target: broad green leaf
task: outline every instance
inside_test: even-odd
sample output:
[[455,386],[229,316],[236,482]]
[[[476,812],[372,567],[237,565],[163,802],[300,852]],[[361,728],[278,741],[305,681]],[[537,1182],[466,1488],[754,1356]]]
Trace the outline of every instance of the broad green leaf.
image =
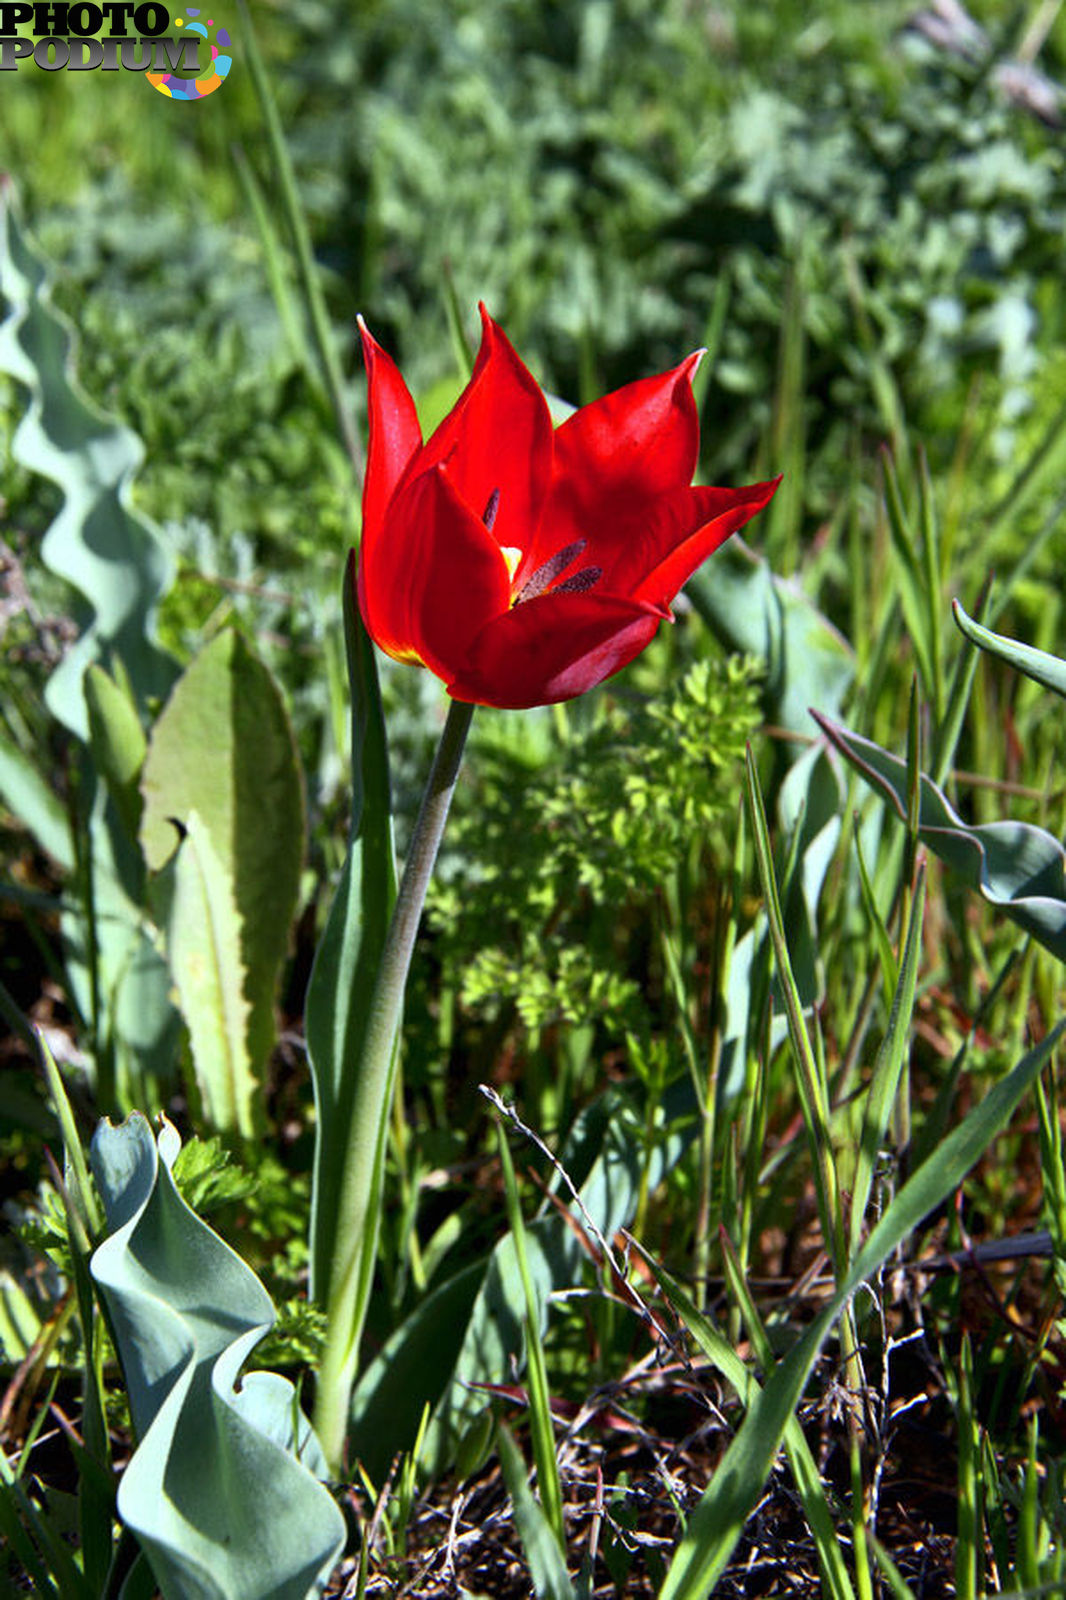
[[757,1501],[817,1356],[838,1317],[863,1283],[873,1275],[893,1250],[955,1189],[1008,1121],[1018,1103],[1044,1068],[1066,1025],[1064,1020],[999,1083],[946,1138],[893,1199],[827,1305],[776,1368],[749,1407],[743,1424],[716,1469],[710,1486],[690,1517],[658,1600],[705,1600],[730,1558],[749,1515]]
[[[940,789],[925,775],[921,777],[918,838],[965,882],[1062,960],[1066,960],[1066,852],[1056,838],[1036,826],[1010,821],[970,826],[958,816]],[[906,820],[908,787],[907,764],[866,739],[821,717],[816,718],[828,738],[875,790],[893,806],[901,820]]]
[[[514,1360],[523,1353],[526,1298],[511,1236],[500,1239],[486,1260],[467,1266],[434,1289],[399,1327],[363,1373],[353,1399],[353,1447],[374,1478],[382,1476],[396,1450],[411,1446],[425,1402],[434,1407],[422,1457],[438,1474],[449,1465],[458,1442],[485,1409],[485,1398],[478,1385],[511,1381]],[[585,1213],[602,1237],[609,1240],[633,1219],[640,1187],[641,1153],[617,1095],[609,1092],[579,1120],[561,1164],[579,1183],[581,1206],[568,1207],[578,1228],[588,1228]],[[549,1296],[580,1283],[589,1262],[573,1226],[553,1211],[526,1225],[526,1244],[530,1277],[541,1312],[541,1333],[547,1325]],[[693,1107],[691,1086],[687,1078],[668,1093],[665,1109],[666,1124],[673,1130],[687,1123],[685,1132],[675,1133],[654,1155],[648,1180],[653,1187],[680,1158],[695,1126],[686,1116]]]
[[[141,782],[144,805],[140,837],[149,869],[158,871],[173,853],[180,837],[175,822],[186,828],[194,811],[217,862],[229,880],[239,924],[239,954],[243,974],[237,991],[248,999],[246,1050],[252,1076],[258,1083],[275,1034],[273,1002],[279,968],[287,950],[303,858],[304,818],[302,782],[293,735],[279,690],[268,671],[237,632],[228,629],[210,641],[180,679],[152,731]],[[200,1076],[211,1076],[210,1063],[197,1056]],[[213,959],[205,945],[203,960]]]
[[1061,696],[1066,697],[1066,661],[1048,653],[993,632],[970,618],[957,599],[952,602],[955,621],[964,635],[973,643]]
[[241,927],[230,870],[222,864],[195,809],[188,814],[185,835],[172,868],[168,868],[169,890],[166,923],[167,950],[183,1016],[188,1026],[197,1080],[206,1115],[213,1126],[236,1130],[248,1138],[255,1132],[255,1081],[248,1046],[249,1004],[243,989],[245,971],[241,950]]
[[713,559],[690,578],[684,591],[701,617],[731,649],[764,658],[767,672],[765,695],[770,719],[782,727],[805,734],[809,729],[808,707],[812,705],[830,714],[837,713],[854,675],[854,656],[850,645],[792,581],[778,577],[735,536]]
[[167,1123],[156,1141],[146,1120],[137,1113],[120,1126],[99,1125],[90,1155],[107,1214],[109,1235],[92,1256],[91,1271],[106,1301],[129,1397],[137,1445],[118,1486],[118,1513],[145,1549],[165,1600],[302,1600],[321,1591],[344,1542],[344,1519],[321,1482],[322,1456],[290,1382],[270,1373],[241,1374],[245,1360],[274,1322],[272,1302],[250,1269],[183,1203],[169,1171],[181,1141]]
[[80,592],[82,635],[50,677],[45,694],[50,711],[71,731],[87,739],[88,717],[81,684],[91,662],[120,659],[141,710],[167,691],[176,671],[173,662],[153,641],[154,610],[171,579],[173,563],[158,534],[131,506],[131,482],[144,457],[137,435],[98,412],[79,392],[71,375],[73,338],[67,323],[50,304],[48,273],[17,222],[9,184],[0,198],[0,294],[8,303],[8,315],[0,325],[0,368],[29,392],[29,406],[13,438],[13,455],[22,465],[60,485],[65,500],[46,534],[40,551],[46,566]]
[[337,1228],[337,1200],[342,1188],[352,1104],[368,1006],[396,892],[386,734],[372,644],[354,608],[353,568],[350,564],[344,580],[344,620],[351,702],[352,805],[348,853],[315,957],[306,999],[305,1028],[315,1096],[316,1135],[311,1228],[311,1294],[322,1305],[328,1300]]

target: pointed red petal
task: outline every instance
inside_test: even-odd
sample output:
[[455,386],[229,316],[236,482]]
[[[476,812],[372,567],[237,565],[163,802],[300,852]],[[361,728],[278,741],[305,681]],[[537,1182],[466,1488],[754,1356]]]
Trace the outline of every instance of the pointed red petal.
[[485,526],[458,497],[443,467],[436,467],[403,485],[390,506],[387,526],[382,537],[362,546],[358,584],[360,606],[368,631],[381,648],[400,660],[418,659],[448,683],[464,659],[474,639],[494,617],[508,609],[511,581],[501,552]]
[[669,372],[632,383],[575,412],[555,434],[552,488],[542,524],[544,549],[536,550],[532,562],[538,566],[554,549],[580,538],[588,539],[587,558],[607,568],[616,541],[624,541],[627,530],[660,496],[690,485],[698,457],[699,423],[690,380],[700,357],[694,355]]
[[541,513],[550,480],[552,453],[552,426],[547,404],[541,390],[500,329],[482,306],[482,341],[471,379],[455,406],[427,442],[417,469],[443,462],[461,499],[481,518],[495,490],[499,491],[498,508],[492,531],[498,545],[527,550]]
[[626,666],[650,642],[664,614],[650,605],[589,593],[549,594],[515,606],[487,626],[472,644],[462,668],[448,685],[448,692],[457,699],[507,708],[521,708],[558,702],[582,694]]
[[613,570],[605,573],[603,583],[608,591],[629,593],[633,598],[666,607],[695,570],[730,536],[744,526],[769,503],[781,480],[777,479],[736,489],[696,487],[682,495],[668,496],[657,504],[649,521],[629,543]]
[[422,445],[422,437],[414,402],[396,365],[371,335],[360,317],[358,321],[368,379],[369,443],[363,495],[363,540],[373,540],[381,530],[387,506],[404,472]]

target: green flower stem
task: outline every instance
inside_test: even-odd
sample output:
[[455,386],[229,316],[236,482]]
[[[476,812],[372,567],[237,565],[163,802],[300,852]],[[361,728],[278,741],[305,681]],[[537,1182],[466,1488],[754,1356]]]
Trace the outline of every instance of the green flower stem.
[[343,1183],[338,1200],[336,1255],[327,1304],[327,1334],[316,1388],[315,1427],[332,1471],[339,1472],[342,1465],[352,1389],[358,1365],[360,1344],[373,1277],[381,1215],[384,1166],[404,995],[416,934],[450,804],[474,707],[452,700],[422,800],[370,1002],[362,1056],[358,1062]]

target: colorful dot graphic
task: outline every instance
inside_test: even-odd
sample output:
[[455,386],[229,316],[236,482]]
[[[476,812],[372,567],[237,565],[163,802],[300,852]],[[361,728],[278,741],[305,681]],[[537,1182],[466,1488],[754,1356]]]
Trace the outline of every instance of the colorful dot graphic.
[[159,92],[174,100],[197,101],[215,92],[223,83],[231,68],[232,58],[229,53],[232,43],[228,30],[211,18],[200,22],[201,10],[190,6],[186,8],[185,16],[174,18],[175,26],[199,35],[210,44],[210,61],[196,79],[185,79],[173,73],[146,73],[147,81]]

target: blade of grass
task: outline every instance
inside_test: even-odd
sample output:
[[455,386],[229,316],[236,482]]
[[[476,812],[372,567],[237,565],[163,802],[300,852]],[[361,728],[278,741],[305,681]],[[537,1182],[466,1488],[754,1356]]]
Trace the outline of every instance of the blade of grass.
[[955,1580],[957,1600],[976,1600],[979,1578],[980,1529],[979,1481],[980,1441],[973,1407],[971,1346],[968,1334],[964,1333],[961,1345],[958,1372],[957,1413],[958,1441],[958,1500],[955,1563]]
[[565,1555],[565,1529],[563,1520],[561,1484],[559,1478],[544,1351],[540,1333],[540,1311],[529,1266],[525,1228],[513,1164],[503,1127],[498,1124],[497,1130],[508,1217],[525,1299],[525,1334],[531,1434],[540,1495],[545,1517],[561,1552]]
[[4,1521],[18,1525],[32,1534],[32,1543],[27,1550],[26,1539],[18,1539],[18,1547],[32,1556],[33,1545],[41,1554],[48,1566],[42,1568],[40,1561],[27,1566],[28,1570],[38,1573],[43,1580],[41,1591],[46,1596],[54,1592],[47,1574],[54,1574],[62,1600],[95,1600],[96,1592],[76,1564],[62,1534],[52,1527],[47,1515],[39,1512],[14,1474],[4,1452],[0,1450],[0,1505]]
[[273,223],[264,195],[241,146],[233,145],[232,155],[241,185],[255,221],[262,248],[264,264],[271,293],[289,349],[314,387],[325,396],[321,373],[316,365],[306,338],[304,324],[290,286],[283,248]]
[[884,449],[882,456],[885,507],[892,548],[897,558],[897,572],[900,600],[927,699],[934,701],[935,684],[928,607],[923,592],[922,573],[915,547],[917,543],[904,505],[896,467],[889,453]]
[[921,532],[922,589],[925,602],[925,614],[931,670],[931,702],[936,726],[941,722],[944,704],[944,686],[940,558],[939,536],[932,482],[924,449],[918,448],[918,515]]
[[497,1428],[497,1446],[504,1478],[514,1509],[515,1523],[521,1539],[537,1600],[575,1600],[575,1595],[557,1539],[542,1508],[530,1490],[524,1461],[515,1439],[501,1422]]
[[1025,1465],[1018,1516],[1015,1571],[1023,1589],[1037,1591],[1041,1585],[1039,1551],[1040,1534],[1039,1475],[1037,1456],[1038,1432],[1038,1416],[1034,1413],[1030,1418],[1027,1459]]
[[867,1094],[860,1143],[852,1189],[850,1247],[852,1254],[858,1246],[877,1161],[896,1097],[909,1040],[916,990],[924,907],[925,866],[923,862],[919,868],[906,931],[902,961],[886,1034],[878,1054]]
[[713,376],[725,328],[727,315],[732,292],[732,276],[727,259],[722,266],[716,279],[710,312],[705,326],[703,340],[705,354],[692,380],[692,388],[698,411],[701,411]]
[[688,1518],[685,1532],[671,1564],[658,1600],[705,1600],[730,1558],[750,1512],[754,1508],[817,1356],[836,1320],[857,1290],[917,1226],[955,1189],[1006,1123],[1049,1059],[1066,1027],[1066,1018],[1001,1080],[949,1135],[890,1203],[827,1305],[776,1368],[764,1388],[753,1399],[744,1422],[718,1466],[709,1488]]
[[1053,1069],[1049,1074],[1048,1088],[1040,1079],[1036,1084],[1041,1156],[1041,1172],[1051,1232],[1056,1254],[1060,1257],[1066,1254],[1066,1168],[1064,1164],[1062,1128],[1057,1076]]
[[357,478],[364,472],[364,452],[345,394],[341,369],[305,215],[271,83],[260,54],[247,0],[237,0],[242,27],[245,56],[265,125],[267,145],[273,165],[281,208],[291,235],[301,287],[325,385],[333,406],[336,424]]
[[861,1449],[859,1436],[853,1425],[850,1440],[851,1515],[853,1554],[859,1600],[874,1600],[874,1594],[869,1555],[868,1526],[864,1496]]
[[818,1202],[825,1241],[832,1258],[838,1283],[843,1275],[846,1259],[838,1183],[829,1130],[828,1090],[807,1029],[789,955],[766,818],[751,746],[747,750],[747,796],[757,863],[797,1071],[797,1081],[813,1159]]
[[881,969],[882,981],[886,1005],[890,1007],[899,979],[899,968],[887,928],[878,908],[873,885],[869,876],[861,841],[861,830],[856,813],[854,839],[863,901],[876,941]]
[[[784,1442],[793,1476],[814,1541],[826,1591],[835,1600],[856,1600],[817,1466],[797,1418],[793,1414],[785,1427]],[[670,1289],[660,1280],[668,1299],[708,1359],[721,1371],[745,1401],[758,1387],[731,1345],[689,1304],[676,1300]],[[723,1231],[720,1235],[728,1289],[739,1309],[760,1366],[766,1372],[772,1371],[776,1357],[731,1242]]]
[[[934,781],[940,786],[946,782],[952,765],[972,691],[979,656],[976,649],[963,649],[957,657],[948,693],[946,710],[943,718],[934,731],[933,770]],[[979,617],[983,616],[989,602],[991,583],[990,579],[982,586],[975,609]]]
[[889,1554],[877,1539],[871,1535],[866,1535],[893,1600],[918,1600],[913,1591],[907,1584]]

